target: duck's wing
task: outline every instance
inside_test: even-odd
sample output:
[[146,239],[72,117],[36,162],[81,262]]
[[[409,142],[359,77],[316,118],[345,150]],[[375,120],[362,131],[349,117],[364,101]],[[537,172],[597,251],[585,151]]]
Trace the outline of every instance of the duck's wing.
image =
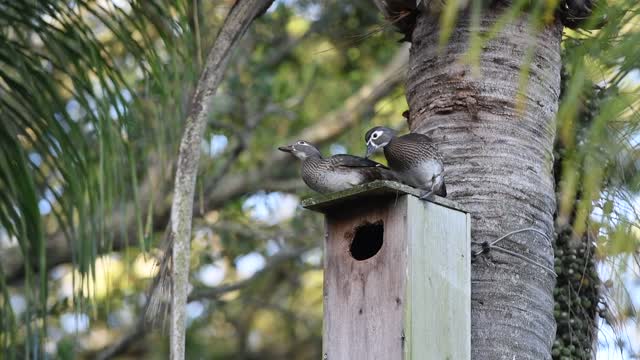
[[366,167],[376,167],[385,169],[389,169],[382,164],[372,160],[357,156],[345,154],[339,154],[333,156],[329,159],[334,166],[353,167],[359,167],[357,168]]
[[413,156],[420,155],[442,160],[442,155],[435,146],[432,139],[425,135],[417,133],[408,133],[392,140],[390,144],[399,149],[396,150],[407,152]]

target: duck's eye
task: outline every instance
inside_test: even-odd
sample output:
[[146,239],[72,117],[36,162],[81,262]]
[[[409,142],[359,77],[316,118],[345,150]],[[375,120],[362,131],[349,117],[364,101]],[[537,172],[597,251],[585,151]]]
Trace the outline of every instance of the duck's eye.
[[378,133],[374,133],[372,136],[373,139],[377,139],[379,136],[379,134]]
[[301,145],[305,145],[305,142],[303,141],[298,141],[298,143],[296,144]]

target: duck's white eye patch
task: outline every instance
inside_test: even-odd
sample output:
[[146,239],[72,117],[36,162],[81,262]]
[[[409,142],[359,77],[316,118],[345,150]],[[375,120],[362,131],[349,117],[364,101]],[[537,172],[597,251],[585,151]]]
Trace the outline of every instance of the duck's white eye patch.
[[298,141],[298,144],[300,145],[304,145],[307,144],[303,141]]
[[376,139],[380,136],[381,132],[377,131],[378,132],[374,132],[372,135],[372,138],[375,139]]

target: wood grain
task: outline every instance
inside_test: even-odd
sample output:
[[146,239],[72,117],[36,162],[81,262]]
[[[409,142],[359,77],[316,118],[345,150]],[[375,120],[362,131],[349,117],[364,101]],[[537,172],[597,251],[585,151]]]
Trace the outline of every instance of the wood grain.
[[[337,211],[327,215],[328,234],[325,245],[325,301],[324,334],[323,339],[325,359],[348,360],[366,359],[377,360],[402,359],[403,349],[403,331],[406,269],[405,214],[406,195],[396,199],[389,199],[382,202],[371,199],[354,207]],[[357,226],[366,223],[374,223],[382,220],[384,225],[383,244],[379,252],[368,260],[358,261],[351,257],[349,247]]]

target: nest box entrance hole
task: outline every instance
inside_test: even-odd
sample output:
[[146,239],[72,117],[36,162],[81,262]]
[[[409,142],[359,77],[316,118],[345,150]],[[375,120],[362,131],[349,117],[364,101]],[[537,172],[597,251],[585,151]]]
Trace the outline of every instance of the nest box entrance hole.
[[384,228],[384,224],[382,220],[371,223],[367,222],[357,226],[355,229],[354,235],[349,248],[351,256],[356,260],[361,261],[368,259],[376,255],[382,247],[383,243]]

